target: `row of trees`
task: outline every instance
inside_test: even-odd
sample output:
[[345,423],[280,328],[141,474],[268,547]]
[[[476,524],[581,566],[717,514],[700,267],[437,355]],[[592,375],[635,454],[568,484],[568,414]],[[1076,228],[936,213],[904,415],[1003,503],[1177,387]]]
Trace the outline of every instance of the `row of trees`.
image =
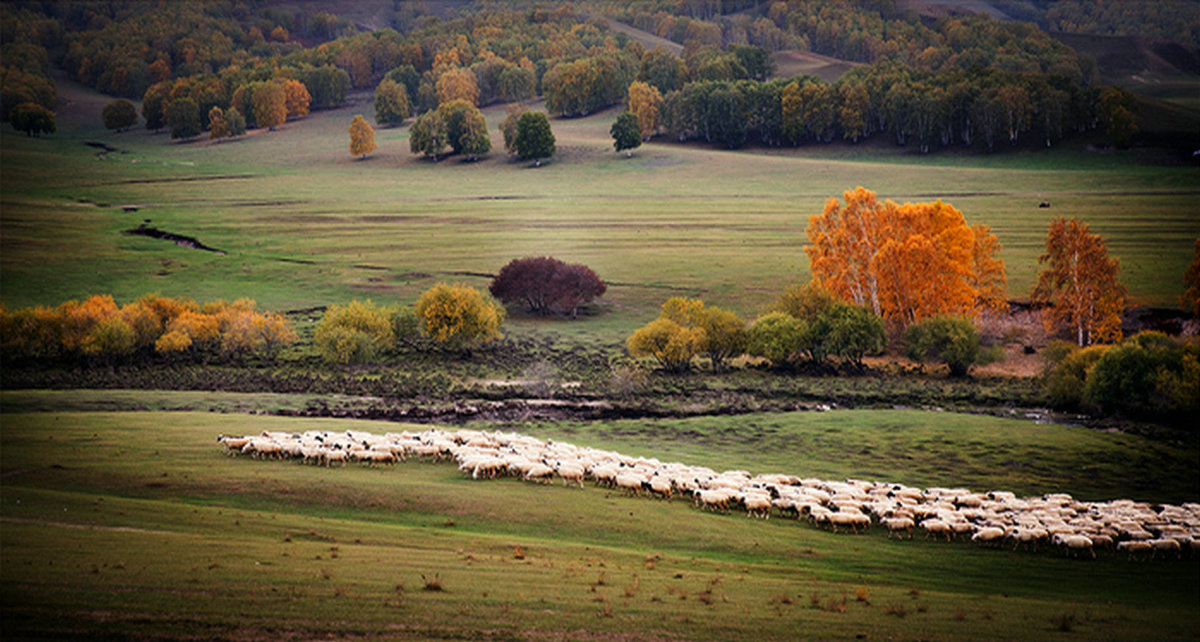
[[828,143],[836,139],[856,141],[876,135],[890,135],[898,146],[914,144],[923,154],[939,147],[981,145],[989,152],[1006,142],[1015,145],[1022,136],[1034,135],[1048,146],[1070,134],[1100,127],[1114,144],[1127,145],[1136,131],[1137,100],[1127,91],[1114,87],[1087,89],[1061,78],[1037,74],[1023,75],[994,71],[930,73],[899,63],[887,62],[853,69],[831,85],[809,76],[789,80],[722,82],[693,82],[665,95],[660,104],[660,130],[681,141],[698,140],[735,149],[751,141],[770,146]]
[[221,300],[200,304],[188,298],[173,298],[152,294],[119,307],[111,295],[96,295],[81,301],[69,301],[54,307],[24,308],[10,311],[0,306],[0,352],[6,361],[26,362],[67,361],[99,361],[108,363],[149,358],[156,355],[197,359],[259,357],[273,359],[282,347],[297,340],[296,332],[285,318],[278,314],[259,312],[253,300],[240,299],[231,303]]
[[[206,130],[213,131],[213,116],[224,117],[211,137],[222,138],[226,129],[240,129],[229,122],[234,112],[238,115],[241,130],[250,127],[273,129],[287,120],[302,117],[309,113],[312,98],[305,84],[298,79],[279,77],[264,81],[250,81],[229,92],[224,82],[218,76],[208,76],[201,78],[187,78],[157,83],[148,89],[143,98],[142,113],[148,129],[156,131],[165,127],[170,131],[172,138],[191,138]],[[112,124],[123,125],[128,122],[127,114],[119,99],[109,105],[114,111],[119,110],[124,117]],[[107,106],[104,118],[106,126],[110,126]]]
[[54,132],[56,128],[55,114],[56,86],[49,74],[49,56],[46,48],[56,45],[61,37],[61,31],[56,22],[22,7],[6,3],[0,6],[0,123],[11,123],[14,128],[31,136]]

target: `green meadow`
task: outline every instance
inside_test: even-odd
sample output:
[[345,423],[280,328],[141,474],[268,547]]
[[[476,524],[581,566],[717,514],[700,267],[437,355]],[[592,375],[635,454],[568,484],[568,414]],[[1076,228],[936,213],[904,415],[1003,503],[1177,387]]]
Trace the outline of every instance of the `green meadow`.
[[[473,481],[450,465],[411,461],[388,467],[326,468],[225,456],[213,436],[273,430],[419,430],[423,427],[342,420],[296,419],[201,412],[6,412],[0,452],[4,472],[0,604],[4,639],[83,637],[311,639],[321,637],[467,638],[670,639],[920,638],[925,639],[1192,639],[1200,629],[1198,559],[1134,562],[1109,552],[1094,560],[952,542],[889,539],[885,534],[836,535],[788,518],[761,520],[699,511],[686,500],[655,501],[592,487],[545,486],[512,480]],[[1118,458],[1133,442],[1125,436],[1020,421],[925,412],[838,411],[713,420],[529,426],[539,436],[704,464],[835,478],[876,473],[891,481],[1102,495],[1156,465],[1168,471],[1133,494],[1148,501],[1166,501],[1196,490],[1197,451],[1161,444]],[[1024,469],[994,465],[988,452],[1003,436],[1019,444],[999,457],[1038,456]],[[917,463],[881,465],[866,445],[910,451]],[[725,443],[729,427],[756,434],[755,445]],[[1080,463],[1096,449],[1114,455],[1094,469]],[[22,402],[23,393],[9,393],[4,403]]]
[[[809,279],[805,226],[829,198],[861,184],[896,202],[941,199],[961,209],[970,223],[985,222],[998,234],[1008,269],[1010,299],[1028,299],[1050,218],[1079,216],[1106,238],[1134,302],[1175,307],[1200,229],[1200,170],[1147,163],[1136,153],[1087,153],[1081,140],[1049,150],[975,155],[920,155],[881,144],[731,152],[655,139],[629,157],[613,152],[608,131],[616,112],[552,121],[559,153],[539,169],[506,157],[496,125],[504,115],[501,106],[484,110],[493,129],[493,154],[474,164],[452,157],[433,164],[409,153],[406,127],[377,130],[378,150],[364,161],[349,156],[346,127],[356,112],[373,118],[369,94],[356,94],[348,105],[232,141],[179,143],[141,129],[112,134],[98,127],[103,98],[63,78],[60,91],[71,103],[61,116],[60,133],[39,140],[3,132],[2,301],[10,307],[54,303],[95,293],[112,293],[120,303],[152,291],[201,299],[252,297],[265,309],[302,309],[358,298],[408,302],[437,281],[460,281],[480,287],[511,258],[545,254],[588,265],[612,285],[587,324],[553,324],[572,334],[618,341],[651,317],[665,298],[687,294],[752,316],[790,282]],[[218,255],[121,232],[147,221],[161,230],[193,237],[228,254]],[[103,143],[120,151],[102,154],[87,142]]]

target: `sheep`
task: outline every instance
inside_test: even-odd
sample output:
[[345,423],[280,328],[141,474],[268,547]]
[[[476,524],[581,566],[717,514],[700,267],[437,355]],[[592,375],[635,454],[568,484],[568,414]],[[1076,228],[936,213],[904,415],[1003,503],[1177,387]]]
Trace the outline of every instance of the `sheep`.
[[1148,541],[1140,540],[1129,540],[1117,542],[1117,551],[1126,551],[1131,559],[1136,558],[1147,559],[1154,555],[1154,548]]
[[561,463],[555,466],[555,471],[563,481],[565,487],[570,481],[578,484],[579,488],[583,488],[585,470],[581,465],[573,463]]
[[977,530],[971,537],[972,541],[984,543],[992,543],[996,544],[1000,543],[1005,535],[1005,531],[997,527],[985,527]]
[[[887,528],[889,532],[889,539],[900,533],[907,533],[911,540],[913,536],[912,530],[915,525],[913,518],[907,517],[889,517],[881,519],[881,524]],[[904,536],[900,535],[901,539]]]
[[837,533],[839,526],[847,527],[856,533],[860,532],[860,527],[869,530],[870,524],[870,518],[860,512],[847,510],[848,511],[840,511],[831,513],[828,517],[828,522],[832,525],[834,533]]
[[535,463],[523,474],[526,481],[535,481],[539,483],[552,483],[552,478],[554,474],[554,470],[545,464]]
[[1056,535],[1054,539],[1055,543],[1064,547],[1068,555],[1080,554],[1084,551],[1088,552],[1094,560],[1096,557],[1092,540],[1084,535]]
[[759,517],[763,519],[769,519],[771,504],[770,496],[758,493],[749,493],[742,496],[742,501],[747,511],[747,516]]
[[919,526],[926,531],[926,540],[931,535],[944,535],[947,541],[951,540],[953,536],[953,531],[948,523],[943,520],[935,518],[931,518],[920,522]]
[[1145,542],[1153,548],[1153,556],[1157,557],[1159,553],[1174,553],[1177,559],[1181,557],[1181,552],[1182,548],[1179,541],[1172,539],[1156,539]]

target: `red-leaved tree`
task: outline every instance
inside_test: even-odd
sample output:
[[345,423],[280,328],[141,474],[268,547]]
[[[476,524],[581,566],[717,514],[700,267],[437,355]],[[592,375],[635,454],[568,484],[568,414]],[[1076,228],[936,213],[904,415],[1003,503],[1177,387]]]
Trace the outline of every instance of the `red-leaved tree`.
[[558,309],[575,317],[579,307],[604,294],[607,285],[589,268],[581,264],[567,264],[560,260],[550,257],[527,257],[513,260],[501,269],[489,288],[491,294],[505,303],[520,302],[527,306],[530,312],[546,315]]

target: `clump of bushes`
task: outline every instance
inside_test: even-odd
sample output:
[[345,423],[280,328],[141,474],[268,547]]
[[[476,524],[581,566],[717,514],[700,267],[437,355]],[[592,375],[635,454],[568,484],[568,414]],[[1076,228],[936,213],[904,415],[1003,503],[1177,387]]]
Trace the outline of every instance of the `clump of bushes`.
[[43,306],[10,311],[0,306],[0,353],[6,361],[25,362],[61,361],[110,364],[161,355],[172,358],[186,357],[191,359],[260,357],[273,359],[282,347],[297,340],[297,334],[288,321],[279,314],[259,312],[253,300],[243,298],[232,302],[221,300],[200,304],[188,298],[173,298],[151,294],[119,307],[111,295],[96,295],[81,301],[69,301],[52,308]]
[[1200,343],[1172,338],[1160,332],[1150,331],[1141,333],[1112,346],[1093,346],[1082,349],[1058,341],[1046,350],[1047,369],[1043,378],[1046,393],[1051,403],[1061,408],[1178,421],[1186,421],[1200,413]]
[[749,328],[748,353],[768,359],[778,367],[794,367],[806,362],[819,365],[831,358],[839,359],[849,366],[861,369],[864,355],[880,353],[885,346],[886,336],[883,321],[865,308],[839,301],[832,294],[814,283],[792,285],[769,306],[767,314],[759,317]]
[[903,333],[907,356],[915,361],[944,363],[948,366],[950,375],[956,377],[965,377],[972,365],[989,363],[999,359],[999,345],[987,350],[982,347],[978,330],[971,320],[959,317],[937,316],[912,325]]

